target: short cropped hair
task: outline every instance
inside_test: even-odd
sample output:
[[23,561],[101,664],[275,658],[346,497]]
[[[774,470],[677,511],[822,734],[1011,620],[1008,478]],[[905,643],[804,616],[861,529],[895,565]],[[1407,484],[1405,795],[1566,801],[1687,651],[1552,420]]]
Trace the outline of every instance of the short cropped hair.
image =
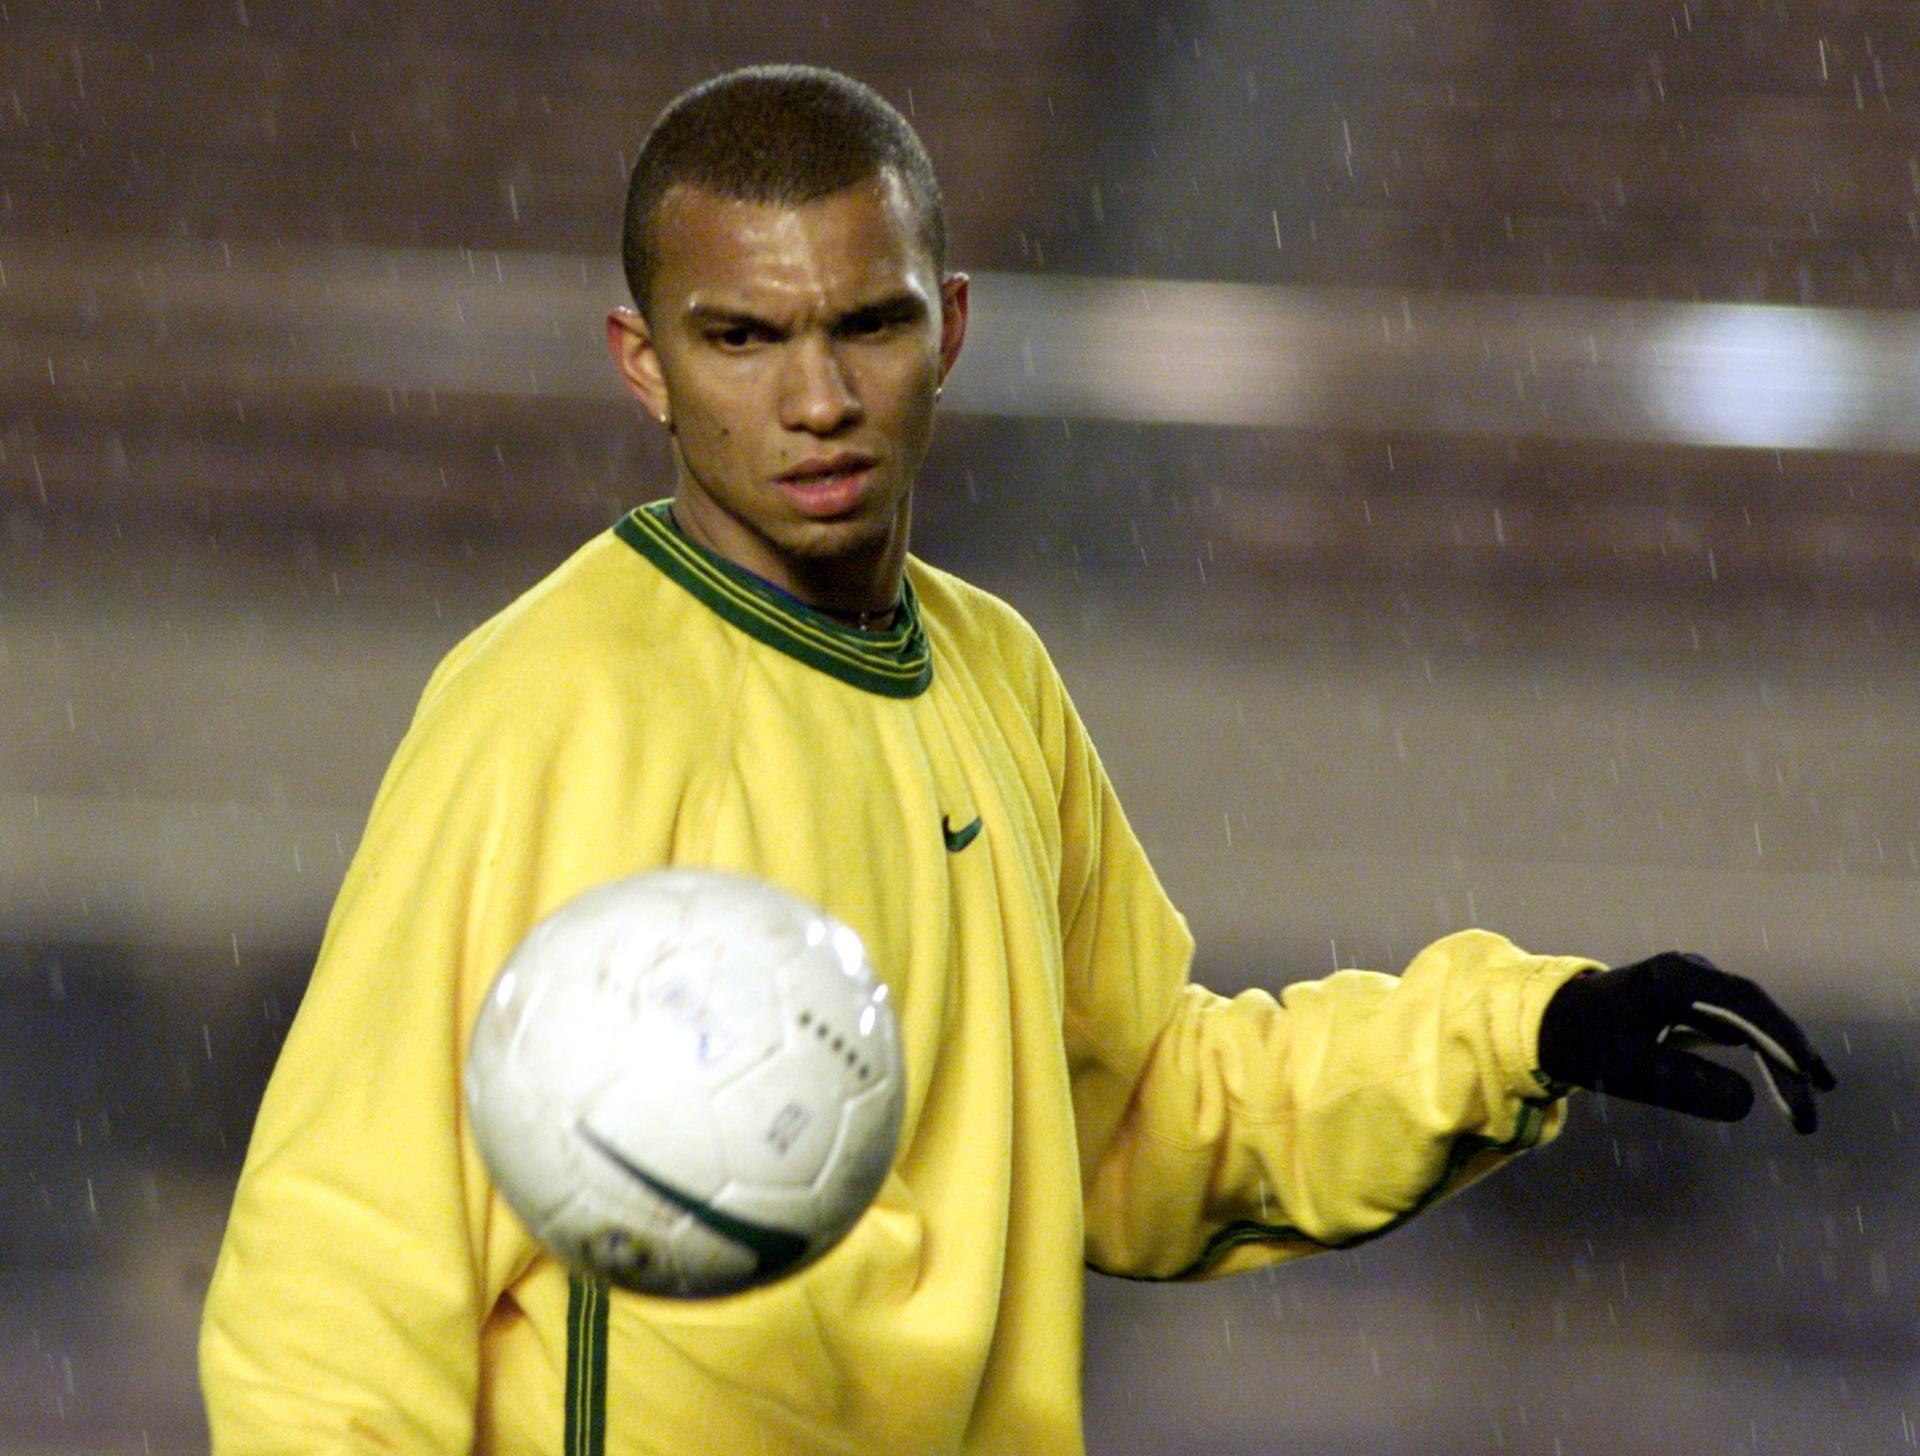
[[798,207],[891,172],[900,180],[915,216],[919,237],[940,275],[945,273],[946,243],[941,193],[927,152],[908,121],[871,87],[833,70],[798,64],[745,67],[710,79],[669,102],[645,138],[630,177],[623,224],[622,263],[635,305],[645,314],[658,269],[657,222],[662,199],[676,186],[691,186],[731,200]]

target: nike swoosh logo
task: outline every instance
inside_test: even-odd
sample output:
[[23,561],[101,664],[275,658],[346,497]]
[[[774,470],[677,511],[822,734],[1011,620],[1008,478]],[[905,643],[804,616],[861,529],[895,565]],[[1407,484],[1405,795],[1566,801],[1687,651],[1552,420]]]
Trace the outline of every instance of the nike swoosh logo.
[[946,847],[949,852],[957,853],[963,850],[979,835],[983,826],[982,819],[978,816],[968,824],[957,830],[950,827],[948,816],[943,814],[941,824]]
[[808,1249],[807,1240],[786,1230],[738,1219],[666,1182],[632,1162],[602,1138],[583,1119],[576,1122],[576,1130],[583,1140],[655,1195],[688,1214],[703,1227],[749,1250],[756,1257],[755,1277],[769,1279],[776,1277],[802,1261]]

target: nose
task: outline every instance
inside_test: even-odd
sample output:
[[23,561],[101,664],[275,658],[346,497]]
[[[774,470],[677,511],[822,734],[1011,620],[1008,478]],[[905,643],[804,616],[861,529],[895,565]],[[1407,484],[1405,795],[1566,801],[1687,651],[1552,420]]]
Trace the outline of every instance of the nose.
[[855,382],[830,340],[816,335],[806,335],[792,341],[783,372],[780,404],[782,425],[820,436],[828,436],[859,420],[864,412]]

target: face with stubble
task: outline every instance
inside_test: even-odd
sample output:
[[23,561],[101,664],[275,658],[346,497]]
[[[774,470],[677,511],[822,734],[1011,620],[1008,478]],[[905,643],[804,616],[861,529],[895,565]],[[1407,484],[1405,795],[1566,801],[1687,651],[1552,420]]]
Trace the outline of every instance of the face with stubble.
[[897,597],[909,533],[913,482],[930,443],[937,390],[958,355],[968,314],[966,276],[940,278],[916,230],[908,195],[890,171],[867,182],[798,206],[740,201],[682,185],[665,195],[654,223],[659,265],[642,315],[621,309],[608,318],[609,347],[632,393],[671,431],[676,471],[673,510],[683,529],[712,550],[815,607],[844,614],[887,609]]

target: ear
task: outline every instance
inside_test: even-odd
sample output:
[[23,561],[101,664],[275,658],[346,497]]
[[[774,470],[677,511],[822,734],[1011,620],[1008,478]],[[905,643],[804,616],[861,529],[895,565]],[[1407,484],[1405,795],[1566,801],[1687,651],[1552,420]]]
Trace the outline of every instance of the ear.
[[968,319],[970,278],[962,272],[947,276],[941,285],[941,305],[940,378],[942,383],[957,361],[964,340]]
[[644,317],[634,308],[620,306],[610,312],[606,321],[607,343],[615,366],[628,389],[654,419],[668,429],[672,428],[671,405],[659,357]]

